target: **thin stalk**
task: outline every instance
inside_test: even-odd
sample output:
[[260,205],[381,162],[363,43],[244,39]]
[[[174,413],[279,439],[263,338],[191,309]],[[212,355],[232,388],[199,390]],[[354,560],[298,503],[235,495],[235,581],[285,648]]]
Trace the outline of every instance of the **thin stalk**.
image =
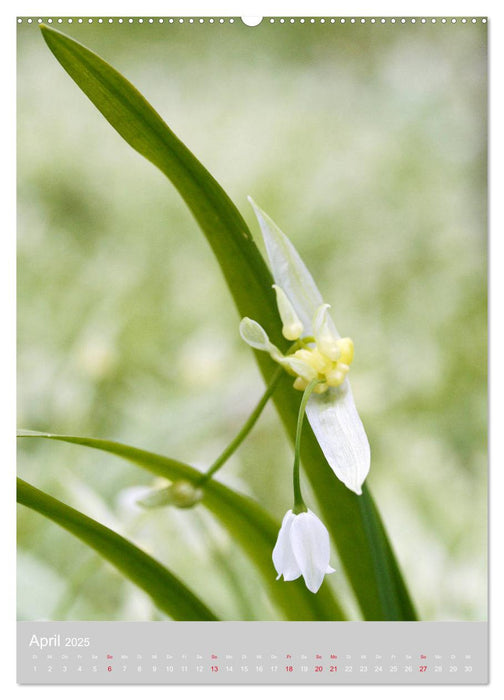
[[219,470],[238,448],[250,432],[260,416],[269,399],[274,392],[284,371],[282,367],[279,367],[274,373],[270,382],[261,398],[242,428],[236,436],[209,468],[202,477],[198,484],[200,486],[204,484]]
[[293,480],[294,498],[293,513],[297,514],[302,512],[306,512],[307,508],[302,497],[300,483],[300,451],[301,437],[305,411],[306,405],[311,394],[317,384],[322,382],[318,379],[313,379],[308,385],[305,390],[299,407],[295,443],[295,453],[293,469]]

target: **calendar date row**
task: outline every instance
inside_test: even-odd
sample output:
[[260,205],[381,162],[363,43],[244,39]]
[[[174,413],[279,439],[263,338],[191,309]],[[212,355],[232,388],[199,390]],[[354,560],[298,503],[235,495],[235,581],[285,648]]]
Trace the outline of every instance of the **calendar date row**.
[[318,665],[312,666],[304,664],[296,666],[290,664],[286,665],[245,664],[237,665],[200,665],[192,666],[188,665],[160,664],[151,665],[147,664],[109,664],[105,667],[99,664],[93,664],[89,666],[82,664],[75,666],[68,664],[58,665],[60,664],[39,665],[35,664],[32,670],[49,673],[65,673],[71,671],[97,673],[105,671],[109,673],[206,673],[214,674],[231,673],[282,673],[293,674],[297,672],[304,673],[340,673],[344,674],[419,673],[471,673],[473,669],[472,665],[451,665],[447,666],[437,665],[432,666],[424,665],[348,665]]

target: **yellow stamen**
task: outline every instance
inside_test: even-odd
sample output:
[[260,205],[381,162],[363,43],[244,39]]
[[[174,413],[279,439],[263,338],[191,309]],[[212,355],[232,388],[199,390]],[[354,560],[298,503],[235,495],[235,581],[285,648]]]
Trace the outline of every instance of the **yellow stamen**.
[[354,345],[352,339],[348,337],[344,337],[346,338],[341,338],[336,341],[341,354],[339,360],[349,366],[352,362],[354,354]]
[[299,376],[298,376],[294,382],[293,387],[297,390],[304,391],[308,385],[309,383],[308,381]]
[[318,348],[321,353],[332,361],[338,361],[340,354],[340,350],[338,344],[338,337],[335,333],[328,315],[329,304],[322,304],[317,310],[313,324],[315,340]]
[[341,370],[338,363],[338,366],[330,372],[326,374],[326,379],[329,386],[335,387],[341,385],[345,379],[347,371]]
[[282,333],[286,339],[293,341],[298,339],[301,335],[303,331],[303,325],[298,316],[293,306],[282,288],[277,285],[272,285],[275,290],[278,310],[283,324]]
[[328,367],[328,360],[315,348],[311,349],[300,349],[294,353],[294,357],[296,357],[314,369],[316,373],[324,373]]

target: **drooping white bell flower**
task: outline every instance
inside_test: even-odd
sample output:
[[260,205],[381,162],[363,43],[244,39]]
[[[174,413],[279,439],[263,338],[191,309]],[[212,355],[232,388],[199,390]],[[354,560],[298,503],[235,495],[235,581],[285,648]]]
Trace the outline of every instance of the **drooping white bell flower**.
[[270,341],[266,332],[256,321],[246,317],[240,322],[240,335],[251,347],[265,351],[295,377],[294,388],[304,390],[313,379],[320,380],[306,406],[308,420],[328,463],[338,478],[350,489],[359,495],[370,467],[370,447],[365,431],[357,411],[347,376],[353,357],[353,341],[349,338],[341,338],[328,312],[330,305],[325,303],[312,277],[292,243],[270,218],[249,198],[260,225],[274,279],[277,302],[284,337],[292,341],[298,341],[299,348],[286,356]]
[[318,591],[323,581],[324,575],[329,574],[335,571],[329,564],[330,548],[328,531],[318,517],[311,511],[294,514],[291,509],[284,516],[272,557],[275,568],[278,574],[277,580],[283,575],[285,581],[291,581],[303,576],[307,588],[314,593]]

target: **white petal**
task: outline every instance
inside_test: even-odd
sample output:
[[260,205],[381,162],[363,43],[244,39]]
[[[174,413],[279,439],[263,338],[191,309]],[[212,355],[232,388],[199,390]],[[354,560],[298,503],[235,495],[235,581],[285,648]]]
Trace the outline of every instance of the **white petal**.
[[259,323],[247,317],[246,317],[241,320],[239,328],[240,334],[243,340],[250,346],[256,349],[266,351],[277,361],[283,357],[283,356],[276,346],[270,342],[269,338],[266,332]]
[[340,386],[331,388],[323,394],[312,394],[306,408],[306,415],[319,444],[330,466],[338,478],[350,489],[360,496],[362,492],[362,485],[369,471],[370,465],[370,449],[368,440],[354,402],[349,382],[347,380]]
[[311,592],[316,593],[320,587],[329,565],[330,548],[328,531],[316,515],[310,511],[297,515],[292,523],[290,531],[291,546],[307,587]]
[[273,562],[279,578],[283,574],[285,581],[295,580],[301,575],[301,571],[297,563],[291,548],[290,535],[290,531],[293,523],[296,517],[290,509],[283,518],[282,525],[272,554]]
[[[260,225],[275,282],[283,289],[293,306],[304,327],[304,332],[308,335],[312,335],[312,322],[317,310],[323,303],[322,297],[310,273],[295,248],[287,237],[264,211],[259,208],[252,198],[248,197]],[[335,327],[333,331],[337,334]]]

